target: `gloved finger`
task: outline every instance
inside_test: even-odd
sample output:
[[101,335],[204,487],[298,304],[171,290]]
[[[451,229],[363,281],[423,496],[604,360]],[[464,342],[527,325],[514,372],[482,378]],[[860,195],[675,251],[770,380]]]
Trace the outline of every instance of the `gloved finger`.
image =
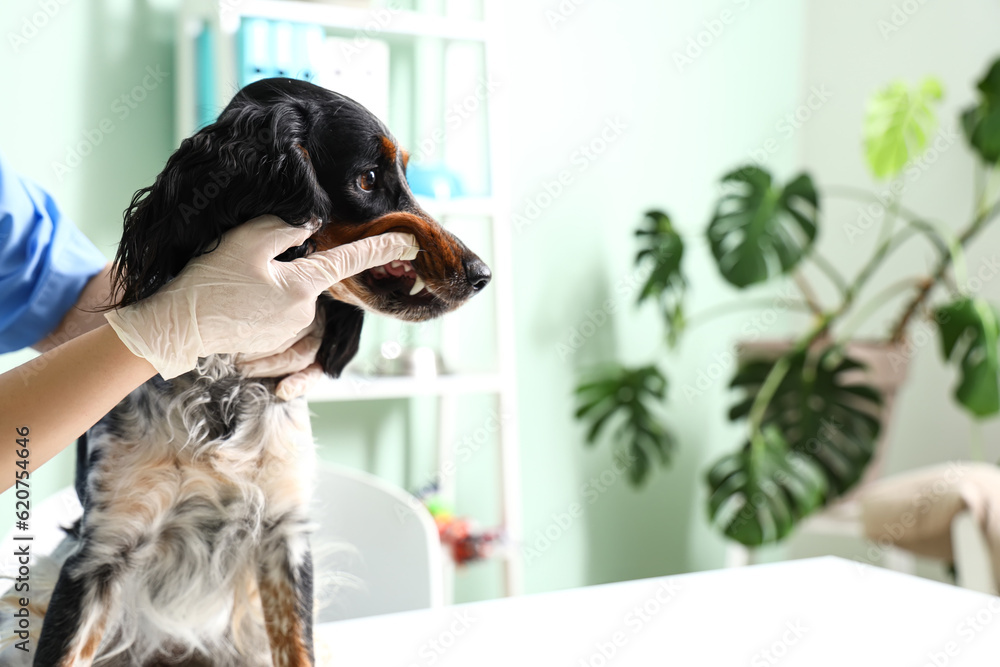
[[299,372],[314,363],[322,341],[321,337],[317,335],[307,335],[286,350],[260,358],[251,360],[237,360],[236,366],[248,377],[278,377]]
[[283,379],[279,382],[275,390],[276,396],[280,399],[287,401],[297,398],[306,394],[321,381],[324,376],[322,369],[318,363],[314,363],[306,368]]
[[229,253],[236,253],[249,264],[262,265],[289,249],[303,244],[319,227],[318,221],[312,221],[300,226],[291,226],[279,217],[272,215],[263,215],[242,224],[226,232],[220,241],[219,247]]
[[294,272],[299,282],[308,282],[317,294],[330,286],[367,269],[386,264],[395,260],[412,260],[418,255],[419,248],[413,235],[399,232],[392,232],[370,237],[348,244],[342,245],[285,263],[274,263],[274,268],[288,277]]

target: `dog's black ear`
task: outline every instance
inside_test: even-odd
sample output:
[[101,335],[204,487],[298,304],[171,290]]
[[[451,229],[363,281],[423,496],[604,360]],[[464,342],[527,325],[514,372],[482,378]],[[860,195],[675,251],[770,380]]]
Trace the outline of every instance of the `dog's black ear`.
[[177,274],[190,259],[214,248],[224,232],[259,215],[274,214],[292,225],[304,225],[311,217],[329,218],[330,201],[318,183],[306,149],[309,129],[308,110],[296,101],[281,101],[263,105],[237,96],[216,122],[184,141],[151,186],[137,192],[125,214],[123,235],[116,257],[113,278],[115,288],[121,291],[119,305],[128,305],[151,295]]
[[359,307],[329,298],[323,298],[319,305],[325,328],[320,347],[316,358],[326,374],[337,377],[341,374],[344,368],[358,352],[364,313]]

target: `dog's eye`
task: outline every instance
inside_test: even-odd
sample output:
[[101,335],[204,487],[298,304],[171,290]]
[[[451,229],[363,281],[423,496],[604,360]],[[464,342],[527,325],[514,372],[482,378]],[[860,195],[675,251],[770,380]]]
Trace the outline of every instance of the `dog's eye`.
[[378,184],[378,175],[377,170],[373,169],[362,174],[358,177],[357,182],[360,188],[366,191],[372,191]]

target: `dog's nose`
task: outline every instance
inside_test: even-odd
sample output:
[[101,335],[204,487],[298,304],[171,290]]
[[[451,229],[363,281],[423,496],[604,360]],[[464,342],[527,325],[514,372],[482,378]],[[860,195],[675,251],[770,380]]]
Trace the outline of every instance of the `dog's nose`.
[[470,259],[463,259],[463,265],[468,283],[469,283],[475,292],[480,291],[487,286],[491,279],[491,272],[488,266],[481,260],[477,257]]

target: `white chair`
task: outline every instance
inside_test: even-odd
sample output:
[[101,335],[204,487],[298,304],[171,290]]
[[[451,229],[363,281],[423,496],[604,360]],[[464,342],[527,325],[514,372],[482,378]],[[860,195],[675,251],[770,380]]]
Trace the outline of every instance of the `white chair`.
[[[317,583],[317,601],[320,607],[319,623],[439,606],[443,605],[443,556],[436,525],[426,507],[407,492],[375,476],[360,471],[321,462],[317,474],[312,517],[319,527],[311,537]],[[343,572],[358,578],[358,586],[340,586],[331,594],[326,583],[332,578],[336,581]]]
[[964,509],[953,518],[951,525],[951,531],[956,573],[956,584],[964,588],[994,595],[998,594],[997,586],[992,572],[990,550],[986,538],[972,513]]

